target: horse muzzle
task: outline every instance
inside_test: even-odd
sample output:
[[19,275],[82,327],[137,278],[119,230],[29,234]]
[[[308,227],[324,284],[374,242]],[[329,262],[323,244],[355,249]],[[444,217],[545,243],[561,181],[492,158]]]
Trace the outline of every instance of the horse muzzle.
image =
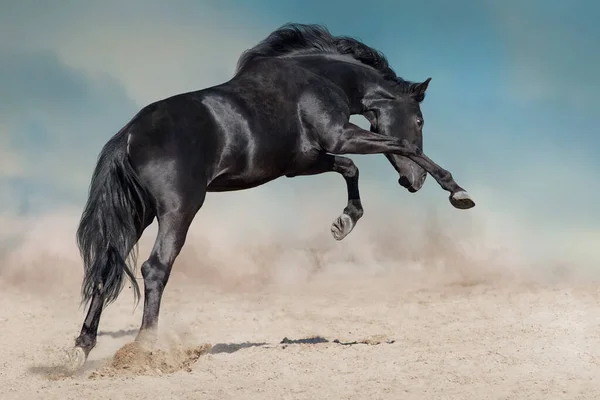
[[403,187],[407,189],[410,193],[414,193],[421,189],[423,186],[427,176],[426,172],[420,168],[418,169],[422,170],[418,173],[413,169],[412,173],[408,176],[402,174],[398,180],[398,183]]

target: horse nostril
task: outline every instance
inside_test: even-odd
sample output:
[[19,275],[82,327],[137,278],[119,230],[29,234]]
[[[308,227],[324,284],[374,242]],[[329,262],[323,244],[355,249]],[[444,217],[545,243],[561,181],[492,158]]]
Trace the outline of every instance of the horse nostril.
[[412,186],[410,181],[409,181],[407,177],[403,176],[401,176],[398,181],[399,184],[403,187],[408,189],[409,188]]

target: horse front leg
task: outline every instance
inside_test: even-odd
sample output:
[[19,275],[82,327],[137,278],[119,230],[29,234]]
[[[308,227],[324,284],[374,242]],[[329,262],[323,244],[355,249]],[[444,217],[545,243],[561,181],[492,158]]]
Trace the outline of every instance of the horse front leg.
[[340,216],[335,219],[331,227],[331,231],[334,238],[339,241],[345,238],[353,229],[358,221],[363,215],[364,211],[361,203],[358,184],[359,170],[351,159],[341,156],[337,156],[325,153],[320,153],[314,163],[310,165],[307,169],[291,174],[285,176],[292,177],[302,175],[315,175],[327,172],[336,172],[342,175],[346,182],[348,199],[347,205]]
[[452,205],[459,209],[469,209],[475,206],[474,202],[466,191],[455,182],[451,173],[438,165],[424,154],[421,149],[405,140],[370,132],[348,122],[335,134],[327,134],[325,142],[325,151],[335,154],[374,154],[391,153],[407,157],[419,165],[433,177],[443,189],[451,193],[449,198]]

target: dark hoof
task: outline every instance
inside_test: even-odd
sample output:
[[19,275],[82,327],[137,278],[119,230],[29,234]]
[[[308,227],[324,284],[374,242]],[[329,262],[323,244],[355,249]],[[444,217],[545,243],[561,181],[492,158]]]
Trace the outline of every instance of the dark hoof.
[[470,198],[469,194],[465,191],[460,191],[455,193],[450,196],[450,201],[453,206],[458,209],[469,209],[475,207],[475,202]]
[[346,237],[353,229],[355,224],[350,216],[346,214],[342,214],[334,221],[331,227],[331,231],[334,238],[339,241]]

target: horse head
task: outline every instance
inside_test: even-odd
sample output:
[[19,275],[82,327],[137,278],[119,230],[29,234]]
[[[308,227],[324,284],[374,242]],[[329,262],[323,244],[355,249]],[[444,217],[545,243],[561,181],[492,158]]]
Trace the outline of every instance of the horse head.
[[[378,91],[380,95],[370,99],[366,110],[363,114],[371,124],[370,130],[375,133],[394,137],[404,140],[423,149],[423,131],[424,119],[420,109],[420,104],[423,100],[431,77],[421,83],[407,83],[405,87],[397,93],[393,93],[388,90]],[[408,158],[393,154],[385,154],[387,158],[399,175],[398,183],[412,193],[417,192],[424,184],[427,174],[425,170]]]

